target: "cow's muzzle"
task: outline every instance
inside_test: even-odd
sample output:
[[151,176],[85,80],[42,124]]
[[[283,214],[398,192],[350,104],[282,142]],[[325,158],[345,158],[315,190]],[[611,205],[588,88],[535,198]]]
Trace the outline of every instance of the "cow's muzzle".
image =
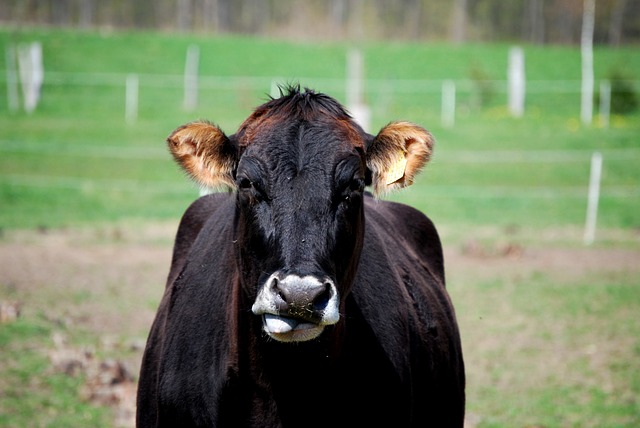
[[286,275],[276,272],[263,284],[259,290],[252,308],[253,313],[262,316],[263,328],[266,333],[275,340],[286,342],[290,342],[312,340],[321,334],[325,326],[337,323],[339,319],[339,304],[338,293],[334,282],[327,278],[322,279],[309,275],[303,277],[291,274]]

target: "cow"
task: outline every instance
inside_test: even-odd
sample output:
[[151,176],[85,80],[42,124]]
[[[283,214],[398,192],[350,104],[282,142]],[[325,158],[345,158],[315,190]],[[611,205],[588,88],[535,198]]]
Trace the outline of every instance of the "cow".
[[424,128],[406,121],[389,122],[374,137],[363,130],[340,103],[324,93],[289,85],[254,111],[231,136],[209,121],[196,121],[177,128],[167,139],[170,152],[187,174],[201,186],[228,190],[200,197],[188,207],[178,226],[167,284],[147,340],[140,371],[137,400],[137,427],[335,427],[340,426],[463,427],[465,408],[465,375],[460,336],[453,305],[446,289],[442,245],[434,225],[423,213],[409,206],[384,200],[381,194],[410,185],[432,154],[434,139]]

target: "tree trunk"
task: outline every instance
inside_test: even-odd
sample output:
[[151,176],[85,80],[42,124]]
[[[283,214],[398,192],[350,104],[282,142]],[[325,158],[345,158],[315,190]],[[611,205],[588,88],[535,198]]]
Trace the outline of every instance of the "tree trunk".
[[92,26],[94,22],[95,8],[95,0],[83,0],[80,2],[79,25],[82,28],[88,28]]
[[581,45],[582,67],[582,88],[581,111],[581,118],[583,123],[587,125],[592,123],[593,109],[594,74],[593,67],[593,39],[595,11],[595,0],[584,0],[583,20],[582,24]]
[[609,24],[609,44],[613,46],[619,46],[621,42],[622,36],[622,31],[625,6],[626,6],[626,0],[617,0],[613,7]]
[[204,30],[208,32],[214,32],[218,31],[219,27],[218,14],[217,15],[218,4],[217,0],[203,0],[202,5],[202,25]]
[[457,43],[463,43],[466,39],[467,15],[467,0],[455,0],[450,31],[450,38],[452,42]]
[[523,26],[525,31],[524,38],[535,44],[543,44],[544,42],[545,27],[544,16],[544,0],[529,0],[525,12],[525,25]]
[[177,26],[180,31],[187,31],[192,28],[193,18],[193,5],[192,0],[177,0],[177,11],[176,15],[177,19]]

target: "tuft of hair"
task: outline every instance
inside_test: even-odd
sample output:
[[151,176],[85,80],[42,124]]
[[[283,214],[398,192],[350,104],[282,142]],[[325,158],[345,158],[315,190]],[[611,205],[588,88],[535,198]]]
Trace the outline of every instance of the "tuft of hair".
[[258,108],[257,110],[264,108],[266,114],[282,114],[288,116],[301,116],[305,118],[311,117],[319,113],[323,113],[339,119],[351,119],[351,116],[341,104],[333,98],[323,93],[317,92],[312,89],[308,88],[301,89],[300,84],[286,84],[278,87],[280,94],[280,98],[272,98],[271,96],[269,101]]

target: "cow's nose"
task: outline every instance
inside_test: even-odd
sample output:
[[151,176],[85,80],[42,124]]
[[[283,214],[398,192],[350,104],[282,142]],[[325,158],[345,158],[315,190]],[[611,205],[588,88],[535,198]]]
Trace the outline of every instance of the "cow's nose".
[[335,283],[326,277],[311,275],[302,276],[289,273],[277,272],[272,274],[259,290],[251,309],[255,315],[270,315],[269,319],[276,317],[285,322],[303,327],[309,323],[319,326],[323,326],[335,324],[339,321],[339,294]]
[[327,279],[321,280],[313,276],[306,276],[302,277],[290,274],[283,277],[273,276],[269,285],[270,288],[277,297],[278,305],[292,315],[296,315],[302,318],[313,318],[315,313],[324,311],[332,298],[336,293],[335,286],[331,280]]

